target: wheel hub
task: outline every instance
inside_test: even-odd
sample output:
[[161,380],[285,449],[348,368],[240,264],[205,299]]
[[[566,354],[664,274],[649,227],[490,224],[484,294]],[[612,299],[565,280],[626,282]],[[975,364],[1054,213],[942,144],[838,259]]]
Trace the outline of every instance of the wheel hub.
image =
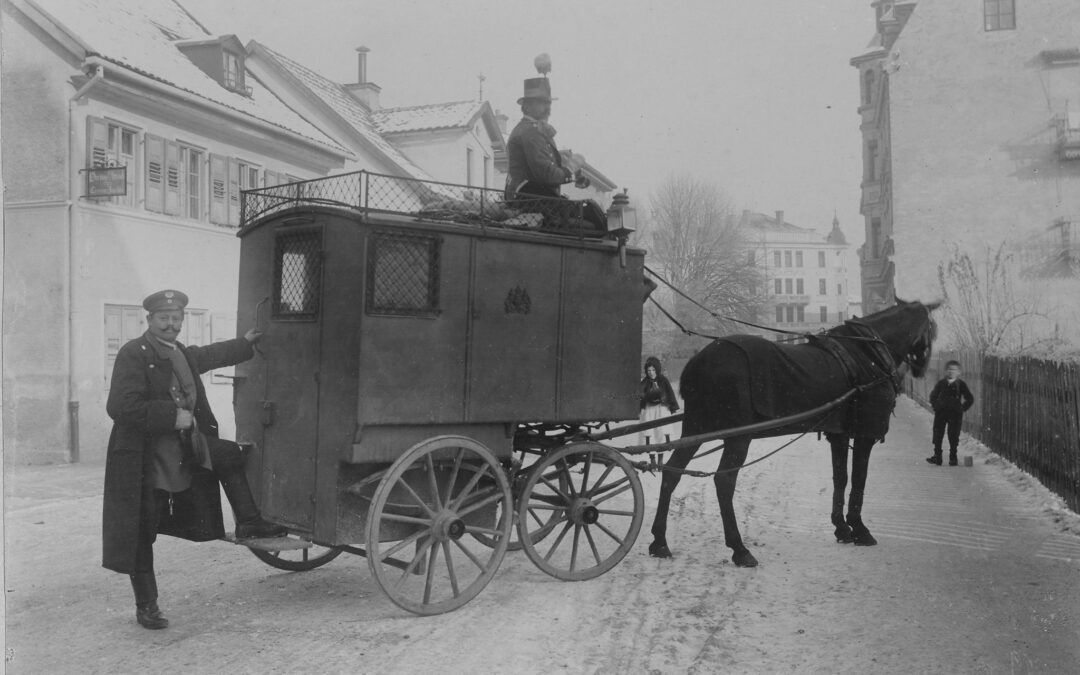
[[588,499],[576,499],[570,510],[570,518],[572,522],[579,525],[584,524],[588,525],[595,524],[599,518],[599,512],[596,506]]
[[466,533],[466,526],[463,520],[453,511],[444,511],[436,516],[432,530],[435,537],[438,541],[458,540]]

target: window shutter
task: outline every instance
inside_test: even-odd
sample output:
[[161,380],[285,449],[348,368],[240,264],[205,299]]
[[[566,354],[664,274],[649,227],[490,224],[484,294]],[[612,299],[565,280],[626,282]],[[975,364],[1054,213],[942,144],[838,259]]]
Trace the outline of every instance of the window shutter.
[[239,162],[234,158],[228,158],[228,224],[235,225],[239,225],[240,219],[240,196],[239,173]]
[[87,133],[87,168],[104,167],[108,165],[108,124],[101,118],[87,117],[88,128]]
[[165,161],[164,150],[164,138],[145,133],[146,178],[145,183],[145,208],[150,211],[163,212],[164,196],[164,165]]
[[210,219],[212,223],[223,225],[228,224],[228,193],[227,189],[228,181],[227,171],[228,167],[228,162],[226,158],[220,155],[210,154]]
[[165,141],[165,189],[164,212],[171,215],[178,215],[180,211],[180,180],[179,147],[177,143],[172,141]]

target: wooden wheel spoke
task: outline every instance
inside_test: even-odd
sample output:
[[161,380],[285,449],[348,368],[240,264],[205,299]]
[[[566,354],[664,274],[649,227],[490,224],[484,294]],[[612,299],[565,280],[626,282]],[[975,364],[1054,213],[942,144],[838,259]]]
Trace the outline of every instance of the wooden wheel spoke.
[[459,448],[456,454],[450,477],[448,482],[445,503],[450,504],[453,491],[453,487],[456,482],[464,455],[464,448]]
[[607,478],[615,467],[615,464],[609,464],[601,476],[594,484],[593,490],[587,493],[587,497],[591,498],[595,496]]
[[378,555],[378,560],[382,561],[392,556],[407,546],[412,544],[427,533],[424,531],[419,531],[410,535],[396,544],[385,552]]
[[503,496],[498,490],[494,490],[485,498],[480,501],[471,503],[466,507],[462,508],[456,512],[459,518],[461,518],[489,504],[502,500]]
[[425,456],[426,471],[428,479],[428,487],[435,505],[435,511],[442,511],[442,500],[440,492],[437,485],[434,462],[432,454],[428,452]]
[[598,528],[606,534],[620,546],[623,546],[624,540],[618,536],[598,521],[599,522],[594,523],[596,526]]
[[547,553],[544,558],[548,562],[569,530],[574,524],[567,518],[566,523]]
[[618,490],[606,494],[593,500],[593,504],[596,505],[604,502],[627,491],[632,489],[633,485],[629,483],[629,478],[625,478],[624,481],[620,481],[620,483],[625,482],[626,484]]
[[495,529],[468,525],[465,529],[466,532],[472,534],[480,534],[497,539],[502,537],[502,531]]
[[420,505],[429,517],[434,517],[435,513],[419,494],[405,481],[399,476],[396,483],[401,486],[406,490],[416,503]]
[[[540,478],[545,486],[546,486],[560,498],[562,499],[564,503],[568,503],[572,501],[571,497],[557,486],[552,484],[548,478],[545,476]],[[536,495],[535,494],[534,499],[553,499],[553,497]]]
[[602,561],[599,551],[588,525],[584,529],[586,537],[595,559],[597,565],[601,565]]
[[571,556],[569,570],[571,573],[575,571],[582,525],[578,524],[575,524],[574,529],[574,534],[572,540]]
[[530,506],[528,509],[528,513],[533,520],[535,520],[536,524],[542,527],[545,525],[544,521],[537,515],[535,507]]
[[481,479],[486,475],[488,467],[483,465],[478,467],[469,465],[469,469],[473,470],[473,475],[457,497],[448,502],[447,507],[452,510],[460,508],[461,503],[465,497],[472,492]]
[[451,583],[451,589],[454,597],[457,598],[460,594],[457,577],[454,568],[451,552],[448,541],[442,541],[443,555],[446,562],[448,575]]
[[590,471],[594,456],[592,452],[588,452],[586,456],[585,464],[582,475],[580,494],[588,495],[588,482]]
[[576,498],[578,493],[574,486],[568,463],[565,457],[558,460],[557,464],[561,465],[560,471],[568,477],[567,483],[568,493],[571,498]]
[[416,568],[422,561],[434,542],[433,538],[427,538],[417,550],[413,558],[403,571],[401,575],[395,583],[395,590],[401,587],[402,583],[408,578],[415,573]]
[[435,566],[437,561],[439,547],[435,545],[430,547],[427,564],[424,593],[423,598],[423,604],[430,604],[434,581]]
[[429,519],[420,518],[384,512],[381,517],[384,520],[418,525],[430,528],[433,522]]
[[485,570],[485,565],[470,551],[458,540],[454,540],[455,545],[481,570]]

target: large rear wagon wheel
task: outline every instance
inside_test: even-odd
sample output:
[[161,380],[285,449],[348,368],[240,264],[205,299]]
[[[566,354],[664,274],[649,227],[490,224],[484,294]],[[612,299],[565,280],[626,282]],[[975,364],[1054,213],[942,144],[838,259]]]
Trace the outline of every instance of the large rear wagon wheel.
[[[367,523],[367,556],[373,577],[394,604],[415,614],[434,615],[457,609],[477,595],[493,577],[506,553],[512,526],[512,496],[505,472],[493,453],[475,440],[458,436],[443,436],[425,440],[406,451],[389,469],[375,492]],[[489,547],[464,534],[485,536],[493,545]],[[385,532],[394,532],[395,541],[381,541]]]
[[[605,573],[621,561],[632,547],[640,530],[644,513],[643,491],[636,471],[627,459],[613,448],[596,443],[574,443],[566,446],[548,455],[535,465],[526,483],[518,505],[519,538],[528,557],[543,571],[561,580],[576,581],[590,579]],[[552,533],[542,543],[520,533],[521,523],[528,523],[532,513],[553,512]]]

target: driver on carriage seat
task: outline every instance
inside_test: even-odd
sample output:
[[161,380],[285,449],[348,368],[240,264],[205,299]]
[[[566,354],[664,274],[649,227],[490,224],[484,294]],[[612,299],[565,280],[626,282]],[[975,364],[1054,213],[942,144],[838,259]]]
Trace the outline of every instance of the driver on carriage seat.
[[[553,200],[566,200],[561,194],[561,186],[572,182],[579,188],[588,187],[590,183],[580,167],[564,167],[564,158],[557,148],[554,139],[556,131],[548,122],[552,101],[550,83],[546,77],[525,79],[523,97],[517,99],[524,116],[511,132],[507,141],[508,169],[504,197],[509,204],[523,211],[542,212],[547,216],[558,215],[565,221],[576,209],[567,204],[565,208]],[[607,227],[603,210],[594,202],[587,200],[581,213],[589,228],[604,232]],[[532,203],[527,197],[547,198]]]

